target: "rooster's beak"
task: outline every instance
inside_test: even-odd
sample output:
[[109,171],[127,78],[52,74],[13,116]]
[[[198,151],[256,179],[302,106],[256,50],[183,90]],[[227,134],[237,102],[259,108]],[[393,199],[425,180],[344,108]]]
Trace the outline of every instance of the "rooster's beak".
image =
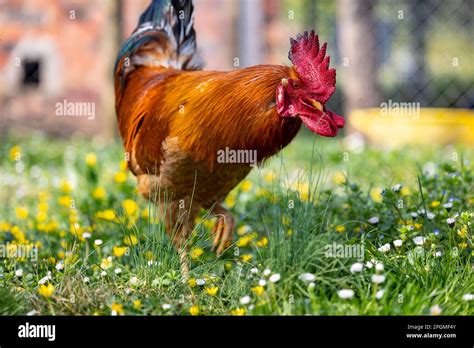
[[313,99],[310,100],[312,105],[318,110],[322,112],[324,112],[324,110],[323,105],[319,102]]

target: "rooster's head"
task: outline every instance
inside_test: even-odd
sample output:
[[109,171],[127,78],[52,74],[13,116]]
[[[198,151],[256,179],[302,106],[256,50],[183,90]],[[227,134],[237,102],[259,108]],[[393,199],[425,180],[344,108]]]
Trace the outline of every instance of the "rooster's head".
[[344,118],[326,109],[326,103],[335,91],[336,75],[335,69],[329,69],[330,56],[325,57],[327,43],[323,43],[320,49],[318,36],[312,30],[310,34],[305,31],[303,35],[299,34],[296,39],[290,39],[291,47],[289,54],[289,59],[293,64],[292,75],[287,78],[282,79],[277,88],[276,97],[277,112],[283,117],[299,117],[311,131],[323,136],[336,136],[339,128],[344,126]]

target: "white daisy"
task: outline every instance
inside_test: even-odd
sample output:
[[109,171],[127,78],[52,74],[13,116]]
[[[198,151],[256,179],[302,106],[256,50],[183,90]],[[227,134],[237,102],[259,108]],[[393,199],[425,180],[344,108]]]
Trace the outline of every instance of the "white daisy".
[[357,273],[362,271],[363,269],[363,264],[358,262],[353,264],[352,264],[350,268],[350,272],[353,273]]
[[271,270],[269,269],[265,269],[263,272],[264,276],[269,276],[271,274]]
[[474,300],[474,294],[473,294],[467,293],[469,294],[464,294],[462,298],[465,301],[470,301]]
[[376,298],[377,299],[381,299],[383,296],[385,292],[385,291],[386,290],[382,289],[377,291],[375,296]]
[[385,280],[385,275],[374,274],[371,278],[372,282],[376,284],[380,284],[384,282]]
[[372,224],[377,224],[379,222],[379,218],[375,216],[373,217],[372,217],[369,219],[368,220],[369,223]]
[[414,241],[415,245],[423,245],[426,239],[427,238],[425,238],[421,236],[418,236],[413,238],[413,243]]
[[389,243],[387,243],[377,249],[379,250],[379,251],[384,253],[388,252],[391,248]]
[[269,279],[270,282],[274,283],[278,282],[281,278],[281,275],[278,273],[271,275]]
[[377,263],[375,267],[376,271],[381,272],[384,270],[384,265],[381,263]]
[[315,275],[314,275],[310,273],[304,273],[299,276],[300,281],[301,280],[307,282],[312,282],[316,279]]
[[442,311],[441,307],[438,305],[436,305],[430,308],[430,314],[433,315],[440,315]]
[[395,240],[393,241],[393,245],[396,247],[401,247],[403,243],[404,242],[400,239]]
[[171,307],[171,305],[169,304],[163,304],[162,307],[163,310],[169,310]]
[[200,278],[196,279],[196,284],[200,286],[204,285],[206,283],[205,279],[198,279]]
[[139,283],[139,279],[136,277],[134,276],[130,278],[130,284],[133,285],[138,285]]
[[337,292],[339,297],[342,299],[349,299],[353,298],[354,295],[354,291],[349,289],[342,289]]
[[100,239],[96,239],[94,242],[95,245],[99,246],[103,244],[103,241]]
[[119,274],[123,271],[119,268],[117,268],[114,270],[115,274]]
[[16,277],[21,278],[23,275],[23,270],[21,269],[19,269],[15,271],[15,273]]
[[243,305],[250,303],[251,298],[249,297],[251,296],[245,296],[240,299],[240,303]]

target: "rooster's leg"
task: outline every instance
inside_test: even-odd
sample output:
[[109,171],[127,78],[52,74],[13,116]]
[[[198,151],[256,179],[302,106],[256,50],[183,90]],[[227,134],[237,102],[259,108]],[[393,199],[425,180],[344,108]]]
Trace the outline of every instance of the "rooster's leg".
[[171,200],[168,198],[172,195],[166,195],[166,187],[162,187],[160,177],[153,175],[144,174],[138,176],[138,190],[144,197],[154,202],[157,206],[157,213],[159,217],[165,224],[165,228],[167,233],[170,237],[173,245],[178,252],[180,259],[182,273],[186,276],[189,272],[189,255],[188,241],[194,226],[194,220],[200,208],[197,204],[191,204],[191,199]]
[[219,203],[213,208],[213,213],[219,217],[213,229],[214,240],[212,250],[213,252],[217,247],[217,254],[221,255],[227,247],[231,244],[233,237],[233,233],[235,220],[229,211],[222,207],[223,206]]

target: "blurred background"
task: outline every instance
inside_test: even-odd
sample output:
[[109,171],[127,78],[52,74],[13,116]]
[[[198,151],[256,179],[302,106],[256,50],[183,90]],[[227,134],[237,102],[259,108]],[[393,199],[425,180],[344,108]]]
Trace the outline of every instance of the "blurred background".
[[[420,1],[392,0],[195,0],[198,45],[206,63],[206,69],[227,70],[263,63],[288,64],[289,38],[304,30],[313,28],[328,45],[333,65],[337,66],[338,88],[330,107],[350,120],[345,135],[357,131],[362,133],[374,131],[351,120],[354,111],[375,108],[388,101],[413,103],[417,106],[468,110],[474,106],[473,32],[474,1],[470,0],[426,0]],[[0,0],[0,102],[2,139],[11,132],[22,133],[37,129],[54,137],[68,137],[73,134],[94,135],[113,137],[116,133],[112,76],[113,62],[120,45],[135,27],[139,16],[148,4],[149,0]],[[57,117],[54,106],[64,101],[93,103],[96,117]],[[451,116],[463,133],[472,127],[472,114],[464,110],[460,122],[456,115]],[[441,133],[451,132],[450,142],[459,138],[452,125],[442,121]],[[449,112],[441,112],[441,117],[450,117]],[[429,119],[432,115],[420,113]],[[404,123],[397,119],[395,124]]]

